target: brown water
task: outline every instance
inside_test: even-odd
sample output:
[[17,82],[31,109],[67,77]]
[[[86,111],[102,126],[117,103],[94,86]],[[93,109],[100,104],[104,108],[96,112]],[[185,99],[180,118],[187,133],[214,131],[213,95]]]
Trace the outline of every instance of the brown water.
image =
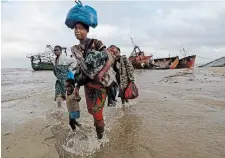
[[[188,74],[184,76],[165,78],[164,77],[174,74],[181,70],[153,71],[136,71],[137,83],[140,93],[140,97],[132,102],[130,106],[125,108],[110,108],[106,107],[104,112],[106,121],[106,135],[102,142],[97,142],[92,119],[87,113],[84,102],[81,102],[83,112],[80,121],[84,125],[85,133],[81,130],[74,134],[70,134],[67,122],[67,114],[63,111],[60,120],[58,114],[55,118],[58,122],[51,128],[57,139],[57,147],[60,157],[89,157],[84,155],[89,153],[90,157],[97,158],[165,158],[219,158],[225,158],[225,78],[223,74],[216,75],[205,70],[198,69],[192,74]],[[88,140],[82,139],[83,135],[87,135]],[[65,123],[63,125],[58,123]],[[82,154],[84,156],[77,156]]]

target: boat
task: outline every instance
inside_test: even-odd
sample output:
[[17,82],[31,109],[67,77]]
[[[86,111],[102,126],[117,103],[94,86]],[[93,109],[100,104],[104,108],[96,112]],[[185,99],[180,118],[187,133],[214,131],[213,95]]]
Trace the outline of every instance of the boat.
[[[49,50],[44,52],[45,53],[38,53],[27,55],[26,57],[30,59],[31,63],[31,66],[34,71],[49,70],[53,70],[54,66],[53,61],[54,63],[54,56],[53,49],[51,45],[46,45],[46,49]],[[67,49],[66,47],[62,47],[62,51],[67,54],[66,49]]]
[[184,57],[180,59],[179,58],[179,63],[176,68],[176,69],[187,68],[193,68],[195,63],[196,55],[192,55],[190,56]]
[[160,58],[153,59],[153,69],[175,69],[179,62],[179,57],[177,56],[174,57]]
[[[145,57],[143,50],[142,52],[138,46],[135,46],[134,49],[131,54],[129,58],[128,58],[131,62],[135,70],[136,69],[146,69],[150,68],[151,64],[150,66],[150,60],[152,57],[152,55],[146,56]],[[138,49],[140,51],[135,51]]]
[[129,59],[132,64],[135,70],[136,69],[147,69],[151,68],[151,61],[152,55],[146,56],[144,52],[142,51],[141,50],[136,44],[134,44],[132,37],[130,37],[132,42],[134,46],[134,48],[131,54],[128,59]]
[[210,62],[199,66],[200,67],[225,67],[225,56],[220,58],[219,58]]
[[176,69],[189,68],[193,68],[195,63],[196,55],[192,55],[186,56],[188,54],[186,50],[184,48],[182,49],[183,53],[181,53],[185,56],[183,58],[179,59],[179,62],[176,68]]

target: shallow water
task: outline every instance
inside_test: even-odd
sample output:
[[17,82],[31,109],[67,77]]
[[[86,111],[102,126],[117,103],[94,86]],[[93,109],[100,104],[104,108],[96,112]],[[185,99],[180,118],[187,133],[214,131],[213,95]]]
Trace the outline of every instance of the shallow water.
[[33,95],[40,94],[54,90],[55,77],[54,76],[52,71],[34,71],[30,69],[1,69],[1,91],[2,89],[1,98],[1,102],[6,102],[25,98]]
[[[165,78],[165,77],[179,73],[180,70],[144,71],[136,71],[136,75],[137,79],[136,83],[139,88],[140,97],[132,102],[130,106],[124,108],[120,107],[114,108],[106,107],[104,111],[106,124],[106,135],[102,141],[97,140],[92,118],[87,112],[84,99],[81,100],[81,119],[78,121],[83,124],[83,129],[77,131],[77,133],[72,133],[68,125],[68,114],[66,109],[55,110],[48,114],[47,118],[52,126],[52,131],[57,141],[56,147],[60,157],[89,157],[108,158],[119,157],[128,158],[132,157],[139,158],[169,158],[174,157],[185,158],[189,157],[194,158],[221,158],[225,157],[225,77],[222,75],[216,75],[203,69],[196,69],[194,73],[181,76]],[[29,71],[22,74],[28,73],[33,75],[28,82],[28,86],[20,90],[25,92],[19,95],[25,94],[29,94],[30,90],[35,89],[35,94],[44,89],[50,91],[49,95],[53,94],[50,87],[54,86],[54,77],[51,72],[31,72]],[[2,96],[3,97],[10,93],[7,89]],[[40,83],[39,85],[33,84],[31,80]],[[83,89],[80,95],[84,98]],[[25,82],[19,81],[22,85]],[[5,101],[3,107],[7,105]],[[20,87],[18,84],[14,86]],[[2,91],[5,89],[3,85]]]

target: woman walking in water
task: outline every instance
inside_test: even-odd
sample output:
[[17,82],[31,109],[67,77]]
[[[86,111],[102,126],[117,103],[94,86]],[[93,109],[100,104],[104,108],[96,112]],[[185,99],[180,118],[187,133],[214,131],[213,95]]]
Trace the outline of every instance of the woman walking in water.
[[57,79],[55,85],[55,101],[57,101],[57,106],[60,107],[61,107],[62,101],[65,100],[65,96],[66,92],[65,87],[65,82],[67,79],[67,74],[70,68],[71,65],[72,67],[72,63],[69,63],[66,59],[64,55],[63,57],[62,51],[62,47],[58,45],[54,47],[54,53],[56,57],[54,63],[54,67],[53,72]]
[[[86,25],[80,22],[75,24],[74,32],[76,37],[79,41],[79,45],[76,45],[71,48],[72,54],[73,52],[76,57],[78,53],[83,58],[85,58],[87,51],[88,50],[105,52],[106,55],[108,60],[100,72],[96,75],[95,79],[91,79],[88,77],[83,77],[82,81],[77,82],[75,87],[74,92],[76,96],[79,96],[79,90],[82,85],[84,85],[84,89],[85,93],[87,108],[89,113],[93,116],[94,120],[94,125],[96,128],[97,136],[99,140],[103,137],[104,129],[103,108],[106,100],[107,94],[106,88],[101,84],[104,75],[110,68],[113,62],[113,59],[110,53],[107,52],[106,47],[100,40],[87,38],[87,35],[89,31],[89,26]],[[97,58],[91,59],[94,60],[102,59],[105,57],[98,56]],[[80,71],[82,71],[81,69],[80,67]],[[102,63],[97,63],[100,64]]]

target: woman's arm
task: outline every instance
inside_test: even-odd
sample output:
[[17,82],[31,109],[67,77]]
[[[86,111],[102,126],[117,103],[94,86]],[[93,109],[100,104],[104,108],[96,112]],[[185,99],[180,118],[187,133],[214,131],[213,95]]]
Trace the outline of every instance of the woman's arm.
[[94,43],[96,47],[96,48],[98,51],[102,51],[106,53],[108,55],[108,59],[105,65],[102,70],[98,73],[98,78],[101,82],[101,80],[104,75],[109,69],[113,63],[113,61],[114,61],[112,56],[110,52],[108,50],[107,52],[106,46],[102,43],[103,42],[99,40],[95,40],[95,43]]

